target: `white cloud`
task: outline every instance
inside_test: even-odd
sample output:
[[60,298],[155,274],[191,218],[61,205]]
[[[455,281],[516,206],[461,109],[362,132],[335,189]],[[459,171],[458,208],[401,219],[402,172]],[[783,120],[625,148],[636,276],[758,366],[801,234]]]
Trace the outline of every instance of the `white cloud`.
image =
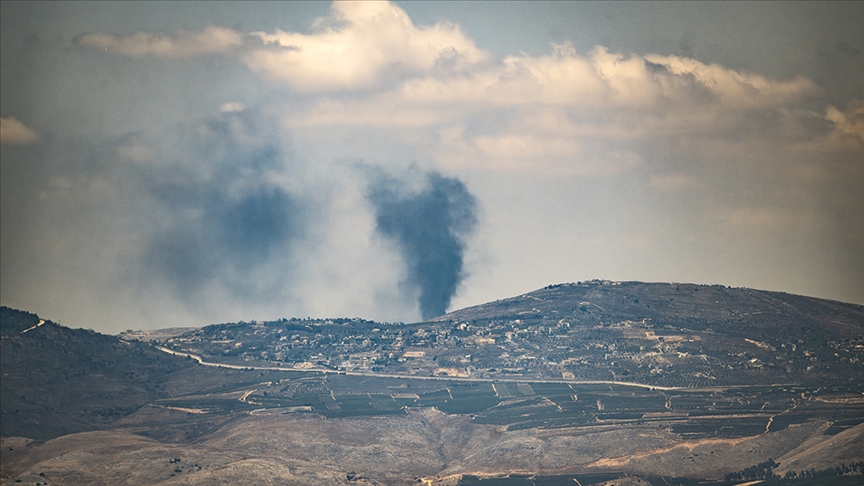
[[243,62],[254,71],[303,92],[315,92],[345,89],[368,88],[380,83],[384,74],[429,72],[437,68],[458,71],[484,61],[487,56],[454,25],[442,23],[424,27],[416,27],[403,9],[387,2],[365,2],[336,2],[332,5],[330,19],[319,19],[319,24],[333,24],[310,35],[277,30],[274,34],[258,32],[252,34],[265,42],[267,48],[249,51],[242,56]]
[[[298,131],[308,127],[362,130],[392,129],[392,138],[414,138],[433,145],[425,153],[449,169],[524,170],[584,176],[615,175],[643,162],[639,147],[672,137],[687,145],[714,140],[752,149],[751,142],[765,147],[768,139],[800,142],[814,136],[812,113],[795,107],[822,91],[807,79],[778,80],[673,56],[613,54],[601,45],[582,56],[569,44],[553,44],[550,54],[538,56],[521,55],[508,57],[496,64],[484,63],[459,72],[416,72],[395,87],[346,97],[311,96],[286,115],[287,124]],[[693,191],[704,187],[699,181],[678,176],[651,180],[652,187],[666,191]],[[848,116],[829,113],[840,127],[846,127]]]
[[[476,47],[471,39],[464,35],[457,25],[439,22],[431,26],[415,26],[404,10],[390,2],[358,1],[332,3],[329,17],[318,19],[315,24],[316,31],[310,34],[283,31],[242,33],[230,28],[211,26],[199,31],[153,32],[140,31],[124,36],[95,32],[79,35],[74,42],[87,48],[128,57],[152,56],[175,58],[217,53],[237,55],[241,61],[254,72],[270,80],[287,85],[296,91],[308,93],[372,88],[382,84],[387,76],[400,76],[439,71],[460,72],[487,60],[487,54]],[[256,40],[243,47],[244,40]]]
[[553,44],[550,54],[535,56],[513,54],[494,64],[457,25],[440,22],[430,26],[415,26],[404,10],[388,2],[333,2],[329,16],[315,21],[313,33],[277,31],[244,33],[224,27],[211,26],[199,31],[179,31],[171,33],[138,32],[124,37],[99,32],[80,35],[75,42],[87,47],[133,57],[147,54],[164,57],[179,57],[218,53],[233,54],[254,73],[304,94],[365,90],[385,96],[377,99],[416,105],[467,105],[482,110],[484,105],[543,105],[566,106],[592,111],[614,109],[642,112],[675,111],[678,117],[693,107],[733,110],[784,106],[822,93],[822,89],[809,79],[777,80],[679,56],[623,54],[599,46],[583,56],[569,43]]
[[100,32],[93,32],[79,35],[75,40],[77,44],[93,50],[101,50],[107,53],[131,57],[139,57],[147,55],[169,58],[178,58],[195,56],[207,54],[226,53],[241,46],[244,36],[241,32],[228,28],[216,26],[209,26],[199,31],[182,30],[174,32],[154,32],[138,31],[128,36],[121,36]]
[[651,54],[644,57],[646,61],[663,67],[671,74],[683,79],[690,77],[699,85],[704,87],[722,103],[730,107],[761,107],[782,104],[821,94],[823,90],[811,80],[800,76],[790,81],[779,81],[756,74],[742,73],[717,64],[705,64],[694,59],[680,57]]
[[24,145],[36,142],[39,138],[39,134],[34,130],[28,127],[14,117],[0,117],[0,145]]
[[864,100],[853,100],[847,107],[845,111],[841,111],[832,105],[827,108],[825,118],[834,124],[836,130],[842,134],[856,138],[860,141],[864,142]]
[[420,77],[407,81],[402,88],[402,95],[407,101],[426,103],[449,103],[500,104],[507,105],[535,103],[551,104],[574,103],[592,104],[607,95],[608,87],[599,76],[589,59],[577,55],[570,45],[553,45],[553,54],[533,58],[527,55],[506,57],[498,66],[449,77]]
[[716,64],[706,65],[696,60],[674,56],[648,55],[644,56],[610,53],[604,46],[598,46],[587,55],[581,55],[569,44],[552,44],[551,54],[534,57],[526,55],[506,57],[498,67],[446,78],[434,77],[420,77],[404,83],[401,94],[408,100],[419,102],[461,102],[507,104],[534,104],[538,103],[587,107],[624,107],[631,109],[664,107],[671,103],[693,105],[715,105],[738,109],[744,106],[776,106],[818,95],[823,91],[809,79],[799,77],[789,81],[777,80],[758,75],[741,73]]
[[[820,91],[812,81],[797,78],[787,81],[740,73],[717,65],[707,65],[691,59],[625,55],[598,46],[587,55],[580,55],[569,44],[555,45],[547,56],[509,56],[497,64],[478,64],[473,70],[447,73],[417,73],[394,88],[347,97],[311,96],[286,114],[287,124],[298,131],[308,127],[365,130],[389,129],[393,139],[415,138],[433,145],[425,153],[450,169],[526,170],[571,175],[596,176],[618,174],[643,162],[637,147],[670,137],[698,140],[729,140],[738,145],[747,140],[765,144],[765,138],[799,140],[815,133],[808,127],[812,114],[794,108]],[[679,177],[653,180],[652,186],[665,191],[698,190],[699,183]],[[430,130],[439,136],[429,136]]]

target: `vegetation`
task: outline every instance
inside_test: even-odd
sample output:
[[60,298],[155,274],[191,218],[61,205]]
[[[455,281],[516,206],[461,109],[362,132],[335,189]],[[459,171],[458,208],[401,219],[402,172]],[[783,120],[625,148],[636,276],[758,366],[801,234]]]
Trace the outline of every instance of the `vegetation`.
[[145,404],[164,396],[167,383],[177,372],[194,366],[191,360],[165,354],[144,343],[123,341],[117,337],[100,334],[89,330],[67,328],[48,321],[34,328],[40,321],[37,316],[0,306],[0,365],[3,375],[0,385],[0,428],[3,436],[17,435],[40,439],[47,439],[75,432],[100,429],[132,413]]
[[282,319],[278,321],[213,325],[161,340],[163,346],[196,354],[210,360],[240,365],[290,367],[298,365],[349,372],[377,372],[429,376],[464,376],[480,378],[523,378],[580,381],[596,380],[640,383],[664,387],[703,388],[738,385],[768,385],[787,382],[789,376],[795,376],[795,384],[817,386],[827,383],[857,384],[864,357],[864,341],[861,336],[864,307],[785,294],[712,286],[593,282],[552,286],[526,295],[458,311],[428,323],[390,324],[354,319]]
[[[331,457],[327,467],[356,484],[367,480],[366,470],[396,471],[395,466],[443,472],[461,460],[465,471],[485,471],[489,464],[520,463],[523,470],[551,473],[494,478],[463,476],[461,484],[595,484],[626,477],[615,464],[663,475],[682,466],[684,479],[638,473],[641,482],[670,485],[707,484],[702,472],[719,485],[759,479],[771,484],[825,484],[829,477],[841,484],[861,477],[861,463],[795,472],[776,478],[777,458],[807,440],[859,444],[863,421],[864,307],[782,294],[713,286],[588,282],[551,286],[527,295],[470,308],[422,324],[380,323],[358,319],[288,319],[220,324],[193,330],[133,331],[117,337],[64,327],[12,309],[0,308],[1,435],[46,439],[83,431],[125,432],[188,448],[213,441],[217,446],[307,458],[319,469],[320,457]],[[172,450],[166,477],[214,470]],[[210,366],[158,350],[154,345],[197,356]],[[797,458],[794,464],[823,466],[840,460]],[[3,451],[5,468],[10,454],[19,454],[21,440]],[[591,474],[554,475],[578,470],[574,464],[590,465]],[[668,443],[696,448],[683,456]],[[422,455],[405,445],[423,443]],[[706,444],[718,444],[714,450],[697,450]],[[654,451],[644,458],[632,451]]]

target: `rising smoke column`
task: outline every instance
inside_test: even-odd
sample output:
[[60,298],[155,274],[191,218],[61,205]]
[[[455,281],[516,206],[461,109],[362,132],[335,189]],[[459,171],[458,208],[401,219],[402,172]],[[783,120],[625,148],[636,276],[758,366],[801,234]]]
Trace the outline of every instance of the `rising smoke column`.
[[409,283],[418,288],[420,293],[419,301],[422,318],[427,319],[444,314],[463,276],[463,257],[466,239],[476,226],[476,201],[460,180],[432,172],[425,175],[425,186],[419,191],[412,192],[402,189],[407,184],[382,174],[373,182],[368,197],[375,210],[377,229],[380,233],[398,242],[407,266]]

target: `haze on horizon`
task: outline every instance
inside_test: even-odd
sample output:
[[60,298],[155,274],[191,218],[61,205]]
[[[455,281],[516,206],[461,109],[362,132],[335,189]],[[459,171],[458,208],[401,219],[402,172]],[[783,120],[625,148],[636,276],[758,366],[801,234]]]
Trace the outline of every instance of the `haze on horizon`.
[[100,2],[34,3],[0,2],[0,303],[70,325],[106,332],[285,317],[353,316],[386,321],[412,321],[441,312],[520,294],[553,283],[593,279],[692,282],[774,290],[864,304],[864,7],[862,2],[665,3],[579,2],[232,3]]

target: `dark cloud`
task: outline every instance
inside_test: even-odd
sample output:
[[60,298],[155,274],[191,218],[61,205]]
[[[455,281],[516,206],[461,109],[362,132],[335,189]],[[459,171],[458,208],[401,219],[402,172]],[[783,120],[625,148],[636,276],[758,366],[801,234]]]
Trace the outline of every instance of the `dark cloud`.
[[405,190],[406,182],[380,174],[373,180],[368,197],[375,210],[377,229],[380,233],[398,242],[407,266],[409,283],[419,289],[419,305],[423,319],[428,319],[445,313],[463,277],[463,258],[466,237],[470,235],[476,225],[476,200],[461,181],[432,172],[425,175],[424,187],[418,191]]

